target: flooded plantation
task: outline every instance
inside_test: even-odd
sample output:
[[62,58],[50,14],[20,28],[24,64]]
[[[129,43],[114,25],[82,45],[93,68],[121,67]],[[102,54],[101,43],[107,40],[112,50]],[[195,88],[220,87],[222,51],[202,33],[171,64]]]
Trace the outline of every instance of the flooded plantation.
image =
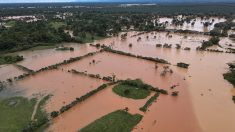
[[[80,130],[92,122],[114,111],[128,108],[129,113],[134,114],[141,114],[143,117],[139,124],[132,130],[135,132],[141,132],[154,131],[169,132],[173,131],[180,132],[194,131],[192,132],[215,131],[228,131],[235,130],[233,123],[235,120],[234,104],[231,100],[231,95],[234,95],[233,86],[223,79],[223,74],[229,69],[226,63],[234,61],[234,54],[225,52],[221,53],[197,50],[204,41],[208,41],[211,37],[206,35],[198,34],[186,34],[162,32],[152,32],[148,33],[134,32],[128,32],[125,40],[118,36],[96,41],[91,44],[78,45],[74,44],[63,44],[68,47],[73,47],[75,51],[58,51],[54,49],[50,49],[18,52],[26,58],[18,64],[35,71],[48,66],[68,60],[72,57],[83,56],[83,58],[57,66],[53,69],[48,69],[18,80],[11,83],[10,88],[11,94],[19,95],[30,98],[48,95],[52,95],[44,107],[47,113],[55,111],[60,111],[62,107],[67,105],[90,92],[94,90],[101,85],[111,81],[131,79],[140,79],[144,82],[157,88],[167,90],[168,95],[162,94],[148,107],[146,113],[139,110],[154,93],[152,92],[147,98],[138,100],[130,99],[116,95],[112,90],[113,86],[109,86],[86,99],[81,102],[75,104],[65,112],[60,112],[60,116],[51,119],[50,125],[45,131],[65,131],[72,132]],[[0,71],[2,81],[27,72],[14,65],[4,65]],[[209,47],[226,51],[229,43],[234,45],[233,41],[225,37],[221,39],[220,43],[221,47],[217,46]],[[96,44],[105,45],[116,51],[121,51],[124,53],[131,53],[131,55],[127,54],[114,53],[106,51],[100,46],[95,47]],[[169,62],[170,64],[157,63],[143,57],[149,57],[163,59]],[[179,62],[189,64],[188,68],[176,67]],[[95,51],[101,51],[89,56],[84,55]],[[7,90],[3,90],[2,93],[7,93]],[[172,127],[165,127],[170,124]],[[143,56],[138,58],[136,55]]]
[[[201,32],[208,32],[215,28],[214,27],[214,25],[217,23],[224,22],[227,20],[224,18],[213,17],[207,18],[200,18],[198,17],[194,18],[190,18],[191,20],[189,21],[185,18],[180,15],[181,16],[177,16],[175,19],[171,18],[166,18],[168,17],[163,18],[159,18],[158,22],[159,21],[161,23],[166,24],[166,29],[186,30],[189,30]],[[173,23],[176,21],[177,23],[177,21],[181,24],[177,24]],[[174,20],[174,22],[172,21]],[[208,26],[207,24],[208,22]]]
[[[184,130],[189,130],[193,127],[199,129],[197,123],[196,117],[194,116],[194,112],[192,108],[191,100],[186,85],[187,87],[186,81],[183,80],[185,77],[176,73],[168,73],[164,76],[161,76],[162,71],[164,71],[164,65],[160,64],[158,68],[155,67],[155,63],[145,60],[128,57],[120,55],[115,55],[117,54],[103,52],[97,55],[78,62],[67,65],[62,69],[74,69],[82,71],[86,71],[89,73],[101,74],[106,76],[110,76],[115,75],[117,79],[124,80],[130,78],[132,79],[139,78],[145,82],[154,86],[164,89],[169,90],[169,92],[173,92],[175,90],[170,90],[170,87],[174,85],[180,85],[175,89],[180,92],[180,97],[184,98],[164,97],[164,95],[158,98],[164,102],[162,105],[169,106],[169,107],[174,105],[174,109],[172,108],[169,112],[171,113],[171,117],[174,117],[178,120],[173,120],[169,118],[168,120],[163,117],[161,118],[157,116],[158,114],[156,110],[153,116],[152,112],[147,112],[146,115],[150,114],[151,119],[145,120],[143,120],[143,125],[137,130],[141,130],[141,128],[148,128],[145,124],[152,124],[155,120],[162,121],[165,123],[169,123],[178,124],[174,127],[168,128],[172,131],[178,128],[181,130],[186,129]],[[184,116],[188,118],[178,118],[179,115],[174,111],[178,109],[180,111],[187,111]],[[165,131],[168,129],[161,128],[154,126],[151,130],[156,131],[160,130]],[[94,64],[90,64],[94,59],[97,62]],[[158,103],[152,105],[157,107]],[[159,110],[164,107],[158,107]],[[145,114],[143,118],[145,119]]]
[[[229,131],[235,129],[231,123],[235,120],[234,116],[230,116],[235,114],[233,110],[235,106],[231,100],[233,86],[223,79],[222,74],[226,72],[228,68],[227,63],[234,61],[234,54],[221,53],[217,53],[204,51],[197,51],[193,48],[195,44],[193,41],[191,44],[189,40],[188,44],[193,50],[188,51],[186,50],[171,48],[159,48],[155,46],[160,41],[154,39],[146,40],[146,34],[142,34],[144,35],[122,41],[118,38],[114,38],[114,40],[103,41],[99,41],[96,43],[103,43],[111,46],[115,49],[139,55],[162,58],[167,60],[173,64],[173,65],[179,62],[185,62],[190,64],[190,68],[186,71],[183,69],[173,67],[173,70],[178,74],[185,77],[192,102],[195,114],[203,131],[212,131],[225,130]],[[144,38],[138,42],[133,42],[139,37]],[[155,34],[148,34],[149,38],[153,38]],[[224,113],[219,115],[215,109],[216,109]],[[131,48],[127,45],[130,43],[134,44]],[[221,127],[221,119],[225,124]],[[176,43],[181,40],[175,39]],[[200,41],[196,43],[200,46]],[[172,41],[174,40],[174,37],[171,37]],[[223,105],[219,105],[222,103],[223,101]],[[114,41],[116,43],[111,43]],[[220,119],[219,121],[216,119]]]
[[100,85],[106,82],[98,79],[95,79],[84,76],[75,75],[68,73],[65,71],[58,69],[60,70],[56,70],[46,71],[42,73],[38,73],[37,75],[34,75],[23,80],[16,82],[15,81],[14,87],[15,91],[23,91],[21,94],[24,96],[32,98],[33,97],[38,95],[36,94],[42,95],[51,94],[52,96],[48,102],[45,107],[48,113],[49,113],[55,110],[59,110],[60,108],[66,104],[70,103],[70,102],[78,97],[83,95],[92,90],[96,88]]
[[38,70],[41,68],[45,67],[61,62],[63,62],[63,60],[67,60],[67,59],[75,57],[84,55],[90,52],[92,52],[96,51],[96,49],[85,44],[84,45],[80,45],[75,43],[64,43],[57,46],[63,45],[65,47],[73,47],[74,49],[74,51],[59,51],[54,48],[50,49],[42,50],[32,50],[19,52],[20,55],[24,56],[25,60],[21,62],[17,63],[19,64],[33,70]]
[[111,86],[97,94],[88,99],[84,102],[75,106],[71,109],[60,116],[54,119],[52,124],[48,129],[48,131],[56,131],[60,132],[67,131],[77,131],[84,127],[88,124],[97,119],[111,112],[116,110],[123,109],[127,106],[129,108],[129,112],[134,114],[136,113],[140,113],[139,108],[140,107],[144,104],[147,99],[137,100],[123,98],[117,95],[112,92],[112,86]]

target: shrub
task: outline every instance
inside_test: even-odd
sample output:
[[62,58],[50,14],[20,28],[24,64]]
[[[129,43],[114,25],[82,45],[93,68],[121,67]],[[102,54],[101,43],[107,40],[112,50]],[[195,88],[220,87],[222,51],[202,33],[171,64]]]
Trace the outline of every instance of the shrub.
[[58,111],[55,111],[51,112],[51,117],[54,118],[58,116],[59,114],[59,112]]
[[181,62],[179,63],[177,63],[177,65],[178,67],[187,68],[189,67],[189,64],[188,64]]

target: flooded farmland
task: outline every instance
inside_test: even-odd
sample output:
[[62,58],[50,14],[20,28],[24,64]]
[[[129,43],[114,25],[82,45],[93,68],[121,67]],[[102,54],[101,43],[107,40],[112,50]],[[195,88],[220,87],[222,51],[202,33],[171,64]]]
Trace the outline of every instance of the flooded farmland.
[[[174,48],[156,48],[155,45],[159,43],[164,44],[160,39],[146,39],[146,33],[140,37],[142,37],[142,41],[136,42],[138,37],[133,38],[129,40],[122,41],[118,38],[114,38],[115,41],[110,39],[106,42],[99,41],[98,43],[106,44],[110,45],[115,49],[135,54],[154,57],[159,57],[167,60],[173,64],[175,64],[178,62],[185,62],[190,64],[190,68],[186,71],[176,68],[175,71],[179,74],[185,77],[188,84],[188,88],[192,102],[195,114],[203,131],[221,131],[225,130],[228,131],[235,130],[234,126],[231,123],[235,121],[234,103],[231,100],[231,95],[234,95],[234,92],[232,92],[233,86],[223,79],[222,74],[226,72],[228,67],[227,67],[226,63],[234,61],[234,54],[219,53],[215,53],[200,51],[193,50],[189,51],[182,50],[178,50]],[[172,40],[172,44],[182,42],[182,44],[187,43],[187,46],[194,48],[195,45],[200,45],[200,42],[207,39],[207,37],[202,37],[200,41],[197,35],[188,35],[193,38],[197,37],[196,41],[186,39],[185,41],[183,37],[180,39],[174,39],[174,34],[173,37],[168,40],[170,38],[165,38],[167,42],[168,41]],[[149,38],[153,38],[154,34],[148,34]],[[127,45],[130,43],[134,44],[131,48]],[[221,124],[221,119],[224,123],[222,128]],[[222,112],[224,114],[218,114],[218,111]],[[164,39],[165,34],[160,36]]]
[[[196,132],[204,131],[207,132],[224,131],[231,132],[235,130],[233,123],[235,120],[235,106],[231,99],[231,95],[234,95],[233,86],[223,79],[222,74],[226,72],[228,68],[226,63],[234,61],[234,54],[199,51],[195,50],[203,41],[207,41],[210,37],[205,35],[186,34],[159,32],[144,33],[140,35],[135,35],[139,32],[128,32],[128,38],[123,40],[119,37],[112,37],[94,42],[93,44],[99,43],[113,48],[113,49],[148,57],[157,57],[169,61],[172,65],[165,64],[157,64],[158,68],[156,68],[156,63],[146,60],[108,52],[105,51],[92,56],[85,57],[84,59],[60,66],[56,69],[52,70],[44,71],[15,82],[11,86],[11,91],[20,91],[20,95],[31,98],[39,95],[51,94],[52,96],[45,105],[45,110],[49,113],[56,110],[69,103],[75,99],[95,89],[102,84],[107,82],[101,79],[96,79],[88,76],[75,74],[67,71],[72,69],[86,73],[98,74],[102,76],[111,76],[115,75],[116,79],[121,80],[138,78],[151,85],[166,90],[170,93],[173,91],[170,87],[177,84],[175,90],[179,91],[179,96],[175,97],[168,95],[161,95],[149,108],[146,113],[139,111],[139,107],[143,106],[150,96],[145,99],[139,100],[127,99],[117,95],[112,92],[112,86],[94,95],[83,102],[76,105],[52,120],[50,125],[47,131],[63,131],[74,132],[84,127],[93,121],[113,111],[127,107],[130,113],[134,114],[138,113],[143,115],[143,120],[132,130],[135,132],[143,132],[154,131],[169,132],[173,131],[178,132],[185,132],[189,131]],[[26,58],[19,64],[33,70],[37,70],[44,67],[57,63],[70,58],[84,55],[88,53],[100,50],[101,49],[85,44],[83,45],[69,44],[65,46],[71,46],[75,48],[74,52],[66,51],[56,51],[52,49],[18,52],[18,53]],[[2,80],[25,73],[25,72],[11,65],[3,65],[0,70]],[[220,44],[225,51],[229,43],[234,44],[234,42],[227,38],[222,38]],[[175,66],[178,62],[184,62],[190,64],[189,69],[180,68]],[[168,73],[164,76],[160,76],[166,65],[174,72]],[[156,44],[171,44],[173,48],[156,47]],[[176,49],[176,45],[180,45],[181,49]],[[184,50],[187,46],[191,50]],[[165,127],[170,124],[172,127]],[[128,46],[131,42],[132,47]],[[140,36],[141,40],[137,41]]]
[[[169,18],[165,17],[166,18],[159,18],[158,22],[159,21],[161,23],[166,23],[166,28],[169,29],[176,29],[189,30],[201,32],[208,32],[212,30],[213,28],[214,30],[214,25],[217,23],[224,22],[227,20],[223,18],[214,17],[208,18],[203,18],[203,19],[198,17],[192,20],[188,23],[186,21],[182,24],[184,25],[176,25],[172,24],[173,18]],[[207,22],[212,23],[211,25],[205,27],[204,24],[205,23]],[[182,18],[182,16],[178,16],[177,19],[181,20]]]

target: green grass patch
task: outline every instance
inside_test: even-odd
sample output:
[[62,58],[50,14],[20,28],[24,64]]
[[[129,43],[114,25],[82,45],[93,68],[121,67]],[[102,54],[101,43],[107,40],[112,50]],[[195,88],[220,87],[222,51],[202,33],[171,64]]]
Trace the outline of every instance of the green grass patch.
[[144,106],[140,108],[141,111],[146,112],[148,107],[155,101],[160,94],[161,93],[157,93],[155,94],[146,102]]
[[24,127],[28,124],[31,119],[32,111],[33,113],[34,106],[36,103],[36,99],[28,100],[27,98],[19,97],[15,97],[7,99],[3,100],[0,100],[0,111],[1,109],[0,116],[0,131],[5,132],[11,132],[22,131]]
[[123,110],[118,110],[102,117],[101,118],[96,120],[87,126],[81,129],[80,132],[128,132],[132,131],[133,128],[141,121],[142,117],[142,115],[138,114],[133,115]]
[[[37,99],[35,98],[29,100],[29,99],[22,97],[12,97],[12,98],[1,100],[0,101],[0,111],[1,109],[0,116],[0,131],[3,132],[13,132],[25,130],[31,122],[31,118],[34,108],[35,105],[37,101]],[[36,124],[41,124],[41,125],[47,121],[47,119],[46,112],[42,110],[42,106],[46,103],[45,102],[48,98],[49,97],[45,97],[39,104],[36,115],[35,116],[36,122],[33,123]],[[26,129],[29,130],[33,130],[31,129]]]
[[120,96],[128,98],[137,99],[143,99],[150,95],[150,91],[146,89],[141,88],[129,85],[121,84],[118,85],[113,88],[113,92],[114,92]]

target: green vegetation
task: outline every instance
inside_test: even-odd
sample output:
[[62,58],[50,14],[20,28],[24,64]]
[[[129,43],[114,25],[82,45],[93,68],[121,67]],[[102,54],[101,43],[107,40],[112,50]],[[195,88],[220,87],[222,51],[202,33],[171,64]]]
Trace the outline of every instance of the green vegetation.
[[128,98],[137,99],[143,99],[150,95],[150,91],[148,89],[144,89],[137,87],[132,86],[130,85],[126,85],[120,84],[118,85],[113,88],[113,92],[114,92],[120,96]]
[[230,71],[222,75],[225,77],[223,78],[230,82],[234,87],[235,85],[235,67],[234,69],[235,65],[234,67],[235,64],[233,63],[231,63],[227,64],[229,65],[229,69]]
[[157,99],[160,94],[161,93],[155,93],[145,104],[144,106],[140,108],[141,111],[146,112],[148,107],[153,103],[151,102],[153,102]]
[[218,45],[220,40],[220,38],[218,37],[212,37],[209,41],[205,41],[202,43],[201,50],[205,50],[206,48],[214,45]]
[[54,118],[58,116],[59,114],[59,112],[58,111],[55,111],[51,112],[51,117]]
[[64,31],[61,27],[57,30],[50,26],[47,21],[41,21],[29,23],[18,21],[17,21],[13,27],[8,28],[4,28],[0,33],[0,51],[3,52],[11,52],[28,49],[34,47],[38,46],[41,43],[51,44],[56,43],[65,42],[69,42],[73,41],[70,35],[64,32]]
[[96,120],[87,126],[78,131],[83,132],[128,132],[132,131],[133,128],[141,121],[142,117],[142,115],[138,114],[133,115],[123,110],[117,110]]
[[57,30],[60,28],[61,28],[66,25],[64,22],[58,22],[54,21],[54,22],[49,23],[51,27],[52,27]]
[[19,61],[22,61],[24,59],[23,56],[15,55],[17,56],[0,56],[0,65],[3,64],[10,64],[15,63]]
[[15,26],[16,22],[17,21],[8,21],[7,23],[6,21],[6,26],[11,27]]
[[131,87],[136,87],[152,91],[161,93],[162,94],[167,94],[169,93],[165,90],[157,88],[155,88],[152,86],[143,82],[142,80],[138,79],[132,80],[128,79],[126,80],[121,80],[120,79],[119,84],[124,85],[133,86]]
[[182,68],[186,68],[186,70],[189,66],[190,65],[182,62],[178,63],[177,62],[177,66]]
[[[32,124],[31,118],[34,108],[35,105],[37,101],[35,98],[30,100],[26,98],[20,97],[12,97],[12,98],[0,100],[0,110],[1,108],[0,117],[0,131],[14,132],[16,131],[29,130],[28,128],[29,124]],[[47,97],[40,102],[39,107],[35,116],[35,121],[32,123],[39,125],[39,124],[43,124],[46,120],[47,121],[46,113],[43,111],[41,107],[42,107],[47,99]]]

